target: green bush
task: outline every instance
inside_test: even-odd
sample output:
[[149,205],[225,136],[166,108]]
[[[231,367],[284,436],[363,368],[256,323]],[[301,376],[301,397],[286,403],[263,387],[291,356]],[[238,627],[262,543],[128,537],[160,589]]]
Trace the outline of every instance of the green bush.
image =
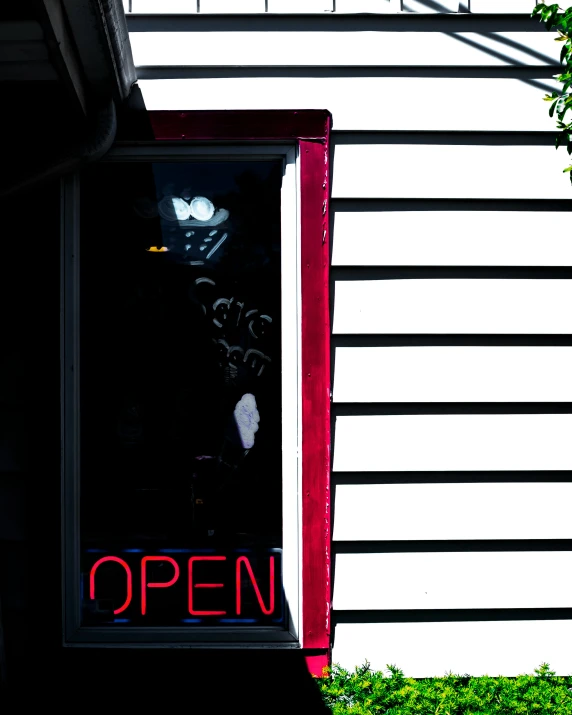
[[572,676],[557,677],[546,663],[535,669],[536,675],[520,675],[516,677],[477,677],[448,674],[443,677],[422,679],[406,678],[396,666],[388,666],[389,674],[372,671],[367,663],[351,672],[336,665],[317,681],[324,701],[334,715],[558,715],[572,715]]

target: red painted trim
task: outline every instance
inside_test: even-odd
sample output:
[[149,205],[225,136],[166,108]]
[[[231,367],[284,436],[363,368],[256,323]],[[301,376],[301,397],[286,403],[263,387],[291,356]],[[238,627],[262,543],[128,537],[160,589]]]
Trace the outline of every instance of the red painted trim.
[[306,110],[296,111],[265,110],[261,111],[152,111],[148,113],[156,140],[225,140],[234,141],[247,139],[252,140],[296,140],[302,138],[312,138],[326,141],[329,129],[330,115],[327,111]]
[[306,664],[309,672],[312,676],[319,678],[325,677],[324,669],[330,665],[328,652],[321,654],[305,655]]
[[329,644],[330,619],[330,535],[329,512],[330,428],[329,271],[328,213],[329,183],[329,149],[327,141],[323,144],[300,140],[301,213],[302,359],[302,554],[303,646],[309,648],[327,648]]
[[303,615],[302,648],[325,650],[325,654],[307,656],[311,672],[321,674],[323,666],[328,664],[330,625],[330,339],[329,310],[329,195],[330,183],[329,137],[331,118],[327,111],[305,110],[301,111],[150,111],[149,115],[156,140],[251,141],[280,140],[297,142],[300,155],[301,217],[302,399],[302,602]]

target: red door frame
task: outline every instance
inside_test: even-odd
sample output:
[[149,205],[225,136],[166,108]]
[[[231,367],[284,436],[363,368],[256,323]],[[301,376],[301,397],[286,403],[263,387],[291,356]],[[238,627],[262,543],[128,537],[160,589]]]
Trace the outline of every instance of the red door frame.
[[302,609],[303,617],[302,644],[310,672],[321,676],[323,667],[330,663],[330,337],[329,310],[329,200],[330,176],[329,137],[332,116],[325,110],[304,110],[300,111],[152,111],[148,112],[156,141],[178,140],[226,140],[239,143],[275,140],[295,142],[299,146],[301,219],[301,312],[302,414]]

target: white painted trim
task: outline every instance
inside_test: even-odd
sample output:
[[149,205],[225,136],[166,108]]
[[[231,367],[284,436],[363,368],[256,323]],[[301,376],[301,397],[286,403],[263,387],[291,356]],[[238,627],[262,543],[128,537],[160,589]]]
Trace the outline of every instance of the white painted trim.
[[282,192],[281,215],[281,257],[282,279],[281,287],[282,323],[282,425],[283,509],[283,582],[286,604],[291,616],[291,633],[298,640],[302,631],[302,608],[301,604],[302,584],[301,495],[301,466],[299,446],[301,442],[301,365],[300,274],[299,163],[293,147],[286,156]]
[[301,188],[302,184],[301,165],[299,154],[299,144],[296,148],[296,168],[297,196],[298,197],[296,215],[298,229],[296,247],[297,245],[297,274],[298,286],[296,299],[297,313],[299,318],[297,325],[298,362],[299,366],[297,392],[298,408],[297,412],[298,438],[298,445],[297,452],[299,468],[298,520],[298,538],[299,578],[298,599],[299,629],[300,637],[304,632],[303,616],[304,612],[304,602],[302,572],[304,563],[303,558],[303,527],[302,490],[303,479],[302,470],[302,446],[303,424],[302,415],[303,411],[302,396],[302,319],[301,260],[302,251],[301,246]]

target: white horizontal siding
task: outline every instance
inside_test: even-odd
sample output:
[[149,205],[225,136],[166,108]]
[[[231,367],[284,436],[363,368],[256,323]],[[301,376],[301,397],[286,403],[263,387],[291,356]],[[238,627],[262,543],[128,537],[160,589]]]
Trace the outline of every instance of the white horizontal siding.
[[460,0],[402,0],[402,10],[406,12],[437,13],[458,13],[461,4]]
[[[535,5],[535,0],[466,0],[462,3],[458,0],[439,0],[437,8],[434,3],[422,0],[371,0],[336,0],[335,13],[378,13],[407,11],[424,13],[455,12],[463,12],[469,2],[471,13],[530,13]],[[123,0],[124,9],[128,14],[130,3],[132,13],[190,13],[197,12],[197,0],[131,0]],[[265,0],[201,0],[201,12],[226,12],[234,14],[246,12],[265,13]],[[293,12],[300,13],[333,12],[333,0],[269,0],[268,12]]]
[[525,13],[530,14],[537,3],[536,0],[470,0],[470,13]]
[[333,467],[336,471],[421,471],[554,470],[572,470],[572,451],[569,446],[572,433],[572,414],[457,414],[452,415],[410,415],[338,416],[335,425],[335,445]]
[[[550,79],[523,81],[509,78],[293,77],[284,76],[140,81],[148,109],[329,109],[336,131],[554,131],[542,94],[557,85]],[[559,46],[540,24],[534,32],[286,32],[130,33],[136,65],[207,67],[334,67],[498,67],[544,67],[558,63]],[[571,470],[572,415],[421,415],[337,417],[333,467],[339,471]],[[559,483],[487,484],[340,485],[336,489],[334,539],[357,540],[572,538],[568,515],[572,485]],[[334,605],[335,609],[470,608],[570,605],[569,553],[449,554],[339,554],[336,558]],[[569,281],[452,280],[337,282],[334,327],[337,333],[572,333]],[[570,199],[572,194],[564,169],[569,157],[548,146],[449,146],[444,145],[335,145],[333,198],[445,198]],[[572,265],[568,240],[547,234],[543,221],[566,222],[567,213],[467,212],[381,212],[335,215],[334,265]],[[570,400],[563,352],[497,348],[475,349],[442,348],[443,353],[418,353],[408,361],[383,349],[367,353],[360,349],[337,349],[334,399],[350,401]],[[332,660],[352,668],[368,659],[376,670],[394,662],[413,678],[441,675],[450,670],[477,675],[530,673],[545,660],[560,674],[572,674],[572,621],[337,624]],[[380,0],[337,0],[337,12],[394,12],[397,6]],[[270,0],[269,11],[331,12],[330,0],[283,4]],[[471,111],[456,112],[459,97],[471,97]],[[492,12],[481,0],[471,0],[471,12]],[[404,0],[411,11],[428,11],[418,0]],[[460,9],[456,0],[442,0],[448,11]]]
[[[131,12],[145,14],[178,14],[197,13],[198,0],[131,0]],[[126,14],[129,14],[129,10],[130,0],[122,0]]]
[[529,146],[449,144],[390,144],[336,145],[334,158],[332,198],[408,198],[521,199],[571,199],[572,193],[569,177],[562,171],[570,164],[565,151],[556,152],[553,146]]
[[198,66],[298,66],[302,65],[323,66],[494,66],[499,67],[515,65],[537,67],[558,64],[559,48],[552,35],[540,27],[538,32],[461,32],[455,33],[433,32],[352,31],[342,32],[282,32],[278,31],[256,32],[195,32],[129,32],[135,66],[193,65]]
[[405,334],[409,333],[460,334],[572,334],[572,279],[403,279],[399,280],[374,280],[336,281],[333,332],[352,334]]
[[547,231],[547,225],[565,225],[569,220],[570,212],[520,211],[414,211],[389,210],[385,211],[344,212],[336,210],[334,217],[332,265],[423,266],[572,266],[572,236],[560,231]]
[[336,348],[333,399],[337,402],[572,402],[572,347],[557,346],[432,346],[383,347]]
[[507,539],[572,539],[572,521],[569,516],[572,500],[572,483],[545,482],[492,483],[385,484],[341,484],[336,486],[335,493],[333,535],[334,541],[385,541]]
[[[554,121],[548,116],[547,105],[541,100],[545,91],[553,91],[559,85],[555,80],[547,79],[536,80],[540,87],[515,78],[465,78],[359,77],[230,77],[226,78],[189,78],[140,80],[139,84],[147,110],[178,110],[191,107],[196,110],[327,109],[332,113],[335,130],[373,131],[380,130],[415,131],[419,129],[420,116],[418,111],[411,111],[411,103],[402,101],[404,96],[414,96],[417,106],[422,107],[424,131],[554,131]],[[471,112],[452,112],[451,100],[465,93],[471,97]],[[566,157],[561,153],[561,163],[566,164]],[[516,114],[513,106],[519,106]]]
[[340,624],[336,625],[332,661],[350,669],[363,664],[367,658],[373,670],[385,671],[388,664],[394,664],[403,670],[406,676],[418,678],[443,676],[448,672],[478,676],[515,676],[521,674],[534,674],[534,670],[546,661],[558,675],[572,675],[572,655],[570,649],[572,638],[572,620],[535,620],[529,621],[444,622],[422,623],[380,623]]
[[401,0],[336,0],[335,6],[336,8],[336,13],[390,13],[399,12],[401,8]]
[[334,8],[334,4],[333,0],[268,0],[268,11],[275,13],[310,13],[333,12]]
[[337,554],[335,558],[335,583],[332,606],[336,610],[361,610],[519,608],[572,608],[572,552],[539,551],[505,552],[386,553]]
[[200,13],[210,13],[265,13],[265,0],[200,0]]

